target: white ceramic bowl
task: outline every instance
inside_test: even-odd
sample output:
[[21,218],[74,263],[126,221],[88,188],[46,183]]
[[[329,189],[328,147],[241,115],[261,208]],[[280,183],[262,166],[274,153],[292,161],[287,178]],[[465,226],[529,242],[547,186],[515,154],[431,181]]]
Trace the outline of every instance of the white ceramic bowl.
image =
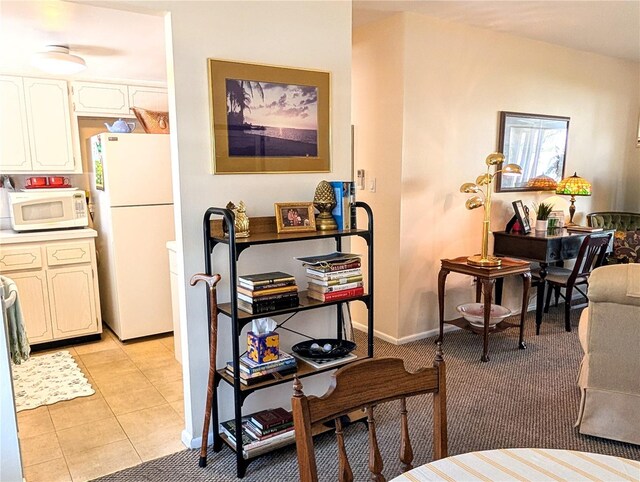
[[[484,303],[467,303],[457,306],[457,309],[468,322],[473,326],[483,328],[484,326]],[[512,314],[511,310],[500,305],[491,304],[489,326],[493,327],[502,320]]]

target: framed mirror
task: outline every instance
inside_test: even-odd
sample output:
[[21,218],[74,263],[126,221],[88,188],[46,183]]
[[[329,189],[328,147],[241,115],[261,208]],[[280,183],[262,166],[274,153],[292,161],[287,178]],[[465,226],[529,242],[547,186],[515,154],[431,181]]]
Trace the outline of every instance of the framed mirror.
[[496,177],[496,192],[537,191],[555,191],[557,183],[564,178],[565,162],[569,123],[570,118],[566,117],[542,115],[501,111],[498,146],[498,151],[504,154],[506,163],[518,164],[522,169],[522,176],[503,176],[499,172]]

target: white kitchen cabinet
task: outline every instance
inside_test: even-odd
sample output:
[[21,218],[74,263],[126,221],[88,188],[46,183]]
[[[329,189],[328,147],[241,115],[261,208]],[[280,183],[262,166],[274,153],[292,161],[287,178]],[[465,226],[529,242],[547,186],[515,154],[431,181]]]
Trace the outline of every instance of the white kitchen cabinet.
[[[94,272],[90,265],[75,265],[71,267],[47,269],[47,283],[50,295],[51,321],[53,332],[53,338],[58,339],[86,335],[98,332],[98,322],[95,310],[95,293],[93,288]],[[74,296],[69,296],[70,292]]]
[[125,116],[130,115],[128,87],[126,85],[90,82],[72,82],[72,91],[74,111],[77,114],[85,114],[114,115]]
[[47,276],[44,270],[9,273],[4,274],[8,276],[16,283],[20,297],[20,301],[27,332],[30,345],[53,340],[53,332],[50,315],[49,305],[49,293],[47,287]]
[[[93,238],[86,235],[95,236],[96,232],[89,229],[76,230],[80,239],[69,238],[69,232],[64,232],[57,240],[55,231],[50,233],[54,239],[30,242],[20,242],[35,237],[31,234],[15,235],[4,239],[0,235],[0,273],[14,280],[17,285],[24,317],[28,339],[31,344],[101,333],[102,329],[98,291],[95,245]],[[36,237],[42,238],[43,234],[39,232]]]
[[74,113],[81,116],[134,117],[130,107],[138,107],[150,110],[161,111],[168,111],[167,91],[165,88],[150,86],[101,83],[79,81],[71,83]]
[[23,82],[22,77],[0,76],[0,99],[2,99],[2,108],[0,108],[0,170],[4,171],[11,170],[28,170],[31,166],[29,140]]
[[28,78],[24,78],[24,86],[31,153],[32,171],[50,173],[75,172],[69,107],[69,99],[66,81],[62,80]]
[[66,81],[62,80],[9,76],[1,76],[0,81],[0,89],[2,96],[0,135],[0,170],[4,173],[30,173],[35,172],[55,174],[81,172],[81,166],[74,161],[69,98]]
[[137,107],[149,110],[167,112],[168,110],[168,99],[167,90],[163,88],[142,86],[128,86],[129,100],[130,107]]

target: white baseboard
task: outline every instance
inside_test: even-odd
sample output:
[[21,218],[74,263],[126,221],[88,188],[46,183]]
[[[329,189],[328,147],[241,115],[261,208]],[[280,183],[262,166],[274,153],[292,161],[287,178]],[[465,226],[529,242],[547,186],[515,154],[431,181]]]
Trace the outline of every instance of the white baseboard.
[[[439,331],[438,328],[399,338],[395,338],[387,334],[374,329],[374,336],[384,340],[395,345],[400,345],[437,335]],[[533,296],[529,301],[527,312],[536,311],[536,296]],[[368,329],[367,325],[353,321],[352,324],[354,328],[364,332],[368,332]],[[444,329],[444,333],[460,330],[460,328],[452,325],[445,325]],[[575,300],[584,297],[579,293],[574,293],[572,300]],[[521,310],[512,310],[512,315],[520,315]],[[552,307],[553,305],[553,297],[552,299]]]
[[[439,328],[434,329],[407,336],[400,338],[396,338],[374,329],[374,336],[395,345],[400,345],[437,335],[439,332]],[[368,326],[354,321],[352,324],[354,328],[364,332],[368,332]],[[446,325],[444,328],[444,333],[460,330],[458,327],[451,325]]]
[[[189,432],[186,429],[181,432],[181,440],[183,444],[188,448],[192,449],[201,448],[202,436],[195,437]],[[213,444],[213,432],[209,432],[208,439],[208,444],[209,446]]]

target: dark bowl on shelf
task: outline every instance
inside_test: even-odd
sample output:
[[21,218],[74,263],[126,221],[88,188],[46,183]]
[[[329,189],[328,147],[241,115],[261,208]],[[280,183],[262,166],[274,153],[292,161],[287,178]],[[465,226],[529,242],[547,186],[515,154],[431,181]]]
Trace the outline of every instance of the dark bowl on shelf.
[[[356,344],[353,342],[348,340],[326,339],[315,339],[298,343],[292,347],[292,351],[303,357],[315,359],[324,359],[341,358],[347,355],[356,348]],[[323,347],[326,345],[331,345],[331,349],[326,351]],[[316,345],[317,344],[319,348],[312,348],[312,345]]]

